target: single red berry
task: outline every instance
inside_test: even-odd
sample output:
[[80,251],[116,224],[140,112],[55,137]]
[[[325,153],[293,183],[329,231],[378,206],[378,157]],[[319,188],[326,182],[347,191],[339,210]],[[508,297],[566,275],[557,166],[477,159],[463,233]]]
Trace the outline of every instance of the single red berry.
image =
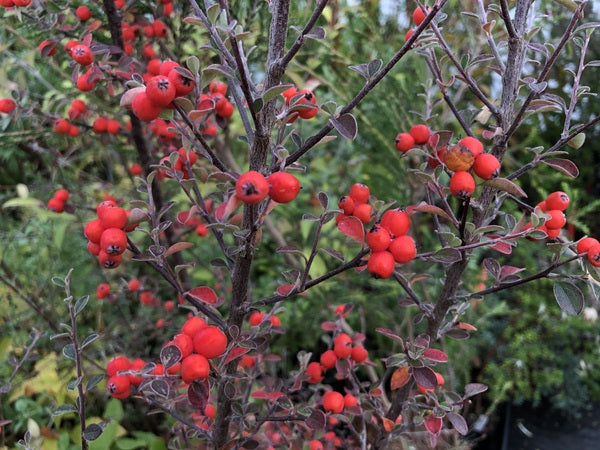
[[210,371],[210,366],[207,358],[199,354],[191,354],[181,362],[181,374],[182,378],[185,383],[191,383],[196,380],[200,380],[208,378]]
[[80,132],[78,127],[74,125],[70,125],[68,133],[70,137],[76,137],[79,135],[79,131]]
[[174,309],[175,305],[175,302],[173,301],[167,301],[166,303],[165,301],[164,307],[166,311],[170,311]]
[[94,56],[91,50],[88,46],[83,44],[75,45],[71,50],[71,55],[73,59],[78,63],[84,66],[90,65],[94,61]]
[[93,131],[96,133],[102,133],[107,131],[107,125],[108,123],[106,118],[102,117],[99,117],[94,120],[93,125]]
[[152,23],[153,30],[156,37],[162,38],[166,36],[168,32],[168,27],[161,20],[157,19]]
[[112,269],[117,268],[121,264],[122,260],[122,255],[110,255],[104,251],[100,250],[98,257],[100,263],[102,267],[108,269]]
[[346,215],[350,215],[353,213],[355,206],[355,202],[353,198],[349,196],[342,196],[338,202],[338,206]]
[[101,223],[100,219],[94,219],[86,224],[84,227],[84,234],[89,241],[100,245],[100,241],[103,231],[104,233],[105,228]]
[[281,321],[279,317],[274,315],[270,317],[269,320],[272,326],[281,326]]
[[76,99],[72,101],[71,105],[72,107],[77,109],[80,113],[84,113],[87,111],[87,107],[85,102],[83,100],[79,99]]
[[405,42],[409,40],[412,36],[413,35],[415,30],[411,28],[410,30],[409,28],[405,34]]
[[471,151],[475,158],[482,154],[484,150],[483,145],[478,139],[470,136],[467,136],[458,141],[458,144],[462,145],[466,147]]
[[366,203],[362,203],[355,206],[353,213],[354,216],[360,220],[364,224],[371,222],[372,210],[372,206]]
[[166,60],[161,63],[159,73],[161,75],[168,76],[171,71],[174,67],[180,67],[180,66],[177,62],[170,60]]
[[181,359],[183,359],[190,355],[194,350],[194,345],[192,337],[185,333],[180,333],[173,338],[172,343],[178,347],[182,354]]
[[389,247],[389,251],[392,255],[396,263],[406,263],[410,261],[415,258],[417,252],[416,249],[416,245],[412,237],[406,235],[395,237],[391,243]]
[[93,72],[90,69],[84,74],[79,75],[76,81],[76,85],[77,89],[83,92],[87,92],[93,90],[98,79],[94,78],[90,82],[90,78]]
[[590,248],[596,245],[599,245],[600,243],[598,240],[592,237],[583,237],[577,244],[577,253],[579,254],[587,252]]
[[390,233],[386,228],[376,224],[366,233],[366,245],[370,248],[372,252],[384,251],[389,247],[391,240]]
[[227,84],[221,81],[213,81],[209,83],[209,93],[212,94],[220,94],[224,96],[226,95],[227,89]]
[[570,201],[569,196],[565,192],[559,191],[555,191],[547,196],[546,201],[545,199],[546,206],[548,210],[556,210],[565,211],[569,205]]
[[56,119],[53,124],[53,131],[59,134],[65,134],[69,133],[70,127],[71,126],[69,122],[65,119]]
[[96,295],[98,299],[102,299],[109,295],[111,290],[110,287],[111,286],[107,283],[102,283],[97,286]]
[[388,251],[379,251],[371,254],[368,261],[367,266],[367,270],[372,274],[381,278],[387,278],[393,274],[395,261],[393,255]]
[[91,17],[91,12],[90,10],[87,6],[83,5],[77,8],[75,12],[79,20],[83,22],[88,21]]
[[308,376],[307,382],[310,384],[315,384],[321,382],[323,378],[321,363],[317,362],[312,362],[308,364],[305,372]]
[[209,229],[203,224],[198,224],[195,228],[194,230],[195,234],[201,237],[204,237],[208,235],[209,231]]
[[423,22],[426,17],[426,16],[431,10],[431,8],[427,8],[425,11],[419,6],[417,6],[413,12],[413,20],[416,26],[418,26]]
[[239,366],[249,368],[253,367],[256,363],[256,357],[247,354],[243,354],[239,362]]
[[126,211],[122,208],[117,206],[107,206],[109,207],[102,208],[98,210],[98,216],[104,228],[114,228],[123,229],[127,222],[127,215]]
[[[295,95],[303,95],[296,103],[296,105],[307,104],[317,105],[317,101],[315,96],[312,91],[305,89],[300,91]],[[304,108],[300,109],[297,113],[301,118],[306,119],[310,119],[317,115],[319,110],[317,106],[313,108]]]
[[130,395],[131,391],[131,384],[128,376],[124,375],[116,375],[109,378],[106,384],[107,389],[111,396],[115,398],[122,399],[126,398]]
[[321,354],[320,359],[320,363],[323,368],[327,369],[331,369],[335,367],[338,358],[334,350],[327,350]]
[[350,408],[354,407],[358,405],[358,401],[354,395],[350,394],[346,394],[344,397],[344,407],[346,408]]
[[259,311],[254,311],[249,317],[249,324],[252,326],[258,326],[264,320],[265,314]]
[[549,239],[553,239],[559,236],[561,232],[562,228],[547,228],[546,230],[547,236]]
[[194,90],[195,86],[194,76],[192,74],[189,70],[179,67],[175,70],[176,69],[171,70],[168,74],[169,81],[172,83],[176,90],[176,97],[184,96],[188,94]]
[[133,163],[129,168],[129,171],[132,176],[136,176],[141,175],[143,171],[141,165],[137,163]]
[[120,123],[116,120],[112,119],[109,119],[107,123],[107,133],[112,134],[114,135],[119,133],[121,127]]
[[168,77],[160,75],[158,75],[151,78],[149,82],[146,85],[146,90],[145,92],[148,99],[154,104],[162,108],[170,104],[174,99],[176,95],[176,91],[175,87]]
[[326,391],[323,397],[323,407],[326,412],[331,412],[335,414],[339,414],[343,411],[344,407],[344,398],[342,394],[338,392],[332,391]]
[[89,252],[90,253],[97,256],[99,253],[101,249],[99,244],[94,242],[88,241],[87,246],[87,248]]
[[269,184],[266,178],[260,173],[256,171],[248,171],[239,177],[236,183],[236,196],[242,201],[249,204],[257,204],[265,198],[269,192]]
[[[131,362],[130,371],[141,371],[145,367],[146,363],[143,359],[137,358]],[[144,378],[138,375],[128,374],[128,377],[131,384],[135,386],[139,386],[143,382]]]
[[409,150],[413,148],[415,144],[415,141],[413,137],[410,133],[399,133],[395,139],[395,146],[398,151],[405,153]]
[[414,138],[415,144],[420,145],[425,144],[428,142],[430,135],[430,130],[427,125],[423,124],[419,124],[411,127],[409,134]]
[[345,333],[340,333],[334,340],[334,345],[333,350],[335,354],[338,358],[342,359],[346,358],[350,356],[352,351],[352,340],[349,335]]
[[368,357],[368,352],[363,346],[359,345],[352,347],[351,358],[357,363],[361,363],[365,361]]
[[488,153],[481,153],[476,157],[474,162],[472,168],[476,175],[483,179],[487,180],[493,178],[497,176],[500,170],[500,163],[497,158],[493,155]]
[[104,209],[110,207],[117,207],[117,203],[113,200],[104,200],[98,204],[96,208],[96,213],[99,218],[101,214],[102,214]]
[[411,223],[410,216],[406,212],[396,209],[392,209],[384,212],[381,218],[379,225],[384,228],[388,230],[392,237],[396,237],[401,236],[406,234],[410,228]]
[[159,75],[160,73],[161,63],[162,63],[160,59],[155,58],[148,61],[147,68],[148,73],[149,73],[153,75]]
[[154,301],[155,299],[151,291],[142,291],[140,294],[140,302],[145,305],[151,305]]
[[162,107],[155,104],[150,100],[145,92],[139,92],[135,97],[132,103],[132,109],[134,113],[140,120],[145,121],[150,121],[156,119],[160,114],[162,110]]
[[131,291],[137,291],[140,287],[141,282],[137,279],[131,279],[128,283],[128,289]]
[[64,201],[61,200],[55,197],[52,197],[47,203],[47,208],[51,211],[58,213],[60,213],[64,211]]
[[324,446],[323,445],[320,441],[316,440],[312,440],[310,443],[309,448],[309,450],[324,450]]
[[226,100],[223,100],[216,103],[215,108],[215,113],[219,116],[223,118],[228,118],[232,116],[234,111],[234,107],[232,103]]
[[551,229],[562,228],[566,223],[566,218],[563,212],[559,210],[550,210],[546,213],[550,215],[550,218],[546,220],[545,224],[547,228]]
[[196,333],[193,338],[194,348],[197,353],[209,359],[217,357],[224,353],[227,347],[227,336],[218,328],[210,325],[203,328]]
[[464,171],[460,171],[453,174],[450,180],[450,190],[453,195],[460,198],[467,198],[471,196],[475,190],[475,182],[472,176],[469,172]]
[[296,198],[300,190],[300,184],[297,178],[290,173],[278,171],[271,174],[267,179],[269,183],[269,195],[274,202],[283,203],[287,203]]
[[193,316],[187,320],[184,324],[181,329],[181,333],[183,333],[193,338],[199,331],[207,326],[206,322],[201,318],[197,316]]
[[126,233],[122,230],[118,228],[108,228],[102,233],[101,237],[100,246],[103,251],[110,255],[119,255],[123,253],[126,249],[127,245],[127,237]]
[[587,255],[588,260],[592,265],[596,267],[600,267],[600,243],[589,248]]
[[123,356],[119,356],[112,358],[109,362],[106,367],[106,374],[110,377],[117,375],[122,371],[126,371],[130,369],[131,363],[127,357]]
[[369,200],[370,192],[368,186],[360,183],[355,183],[350,189],[349,196],[357,203],[365,203]]

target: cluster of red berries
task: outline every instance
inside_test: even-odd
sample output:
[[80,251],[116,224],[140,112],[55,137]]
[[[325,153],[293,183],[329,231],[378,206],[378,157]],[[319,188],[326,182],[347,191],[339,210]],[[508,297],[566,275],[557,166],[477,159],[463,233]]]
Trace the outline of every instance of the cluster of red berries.
[[600,267],[600,242],[596,239],[592,237],[585,237],[577,243],[577,254],[587,253],[588,260],[592,265],[596,267]]
[[399,132],[395,139],[395,146],[398,151],[405,153],[409,150],[415,147],[415,145],[423,145],[428,142],[431,134],[429,127],[424,124],[418,124],[413,126],[412,126],[408,133],[406,132]]
[[0,100],[0,112],[8,114],[14,110],[16,106],[16,104],[14,100],[10,98],[3,98],[1,99]]
[[92,254],[97,256],[102,267],[109,269],[118,267],[122,261],[122,255],[127,247],[127,237],[126,232],[133,231],[137,224],[128,225],[129,210],[119,207],[114,200],[105,200],[97,205],[96,211],[97,218],[87,223],[84,228],[84,234],[88,240],[88,251]]
[[[543,224],[535,228],[536,230],[540,230],[546,233],[547,237],[552,239],[558,237],[562,228],[566,225],[566,217],[564,213],[570,203],[569,197],[565,192],[559,191],[555,191],[547,196],[546,199],[536,205],[536,209],[550,216]],[[526,225],[526,229],[531,228],[531,221]]]
[[71,120],[77,119],[78,118],[87,112],[87,106],[85,102],[83,100],[79,99],[74,99],[76,100],[73,100],[70,106],[68,111],[68,115]]
[[348,195],[342,196],[338,202],[338,207],[343,211],[336,216],[336,223],[338,223],[347,216],[353,216],[359,219],[363,223],[365,224],[370,222],[372,218],[372,206],[366,202],[368,202],[370,195],[370,190],[368,186],[360,183],[355,183],[350,189]]
[[201,110],[208,109],[210,105],[214,105],[214,111],[216,115],[222,118],[228,118],[232,116],[234,111],[234,105],[227,99],[226,95],[228,87],[227,84],[221,81],[213,81],[209,83],[208,89],[208,93],[201,94],[198,109]]
[[[425,12],[421,7],[417,6],[413,12],[412,17],[413,17],[413,21],[416,27],[417,27],[423,22],[427,14],[432,10],[428,7]],[[413,34],[415,30],[414,28],[410,28],[405,35],[406,42]]]
[[[295,108],[295,109],[289,117],[286,123],[292,123],[299,117],[305,119],[310,119],[314,117],[318,114],[319,109],[317,106],[317,99],[313,92],[307,89],[298,90],[294,85],[281,93],[285,100],[286,110],[284,112],[284,116],[288,116],[287,110]],[[302,107],[294,108],[300,105],[311,105],[315,107]]]
[[[191,174],[190,174],[186,163],[192,166],[197,162],[198,156],[194,150],[186,150],[183,146],[177,150],[178,155],[179,155],[172,168],[175,170],[183,173],[183,179],[189,179]],[[158,169],[158,179],[161,180],[165,178],[171,178],[171,176],[166,169]],[[161,158],[160,162],[169,161],[170,157],[166,156]]]
[[[191,211],[183,211],[177,215],[177,218],[180,223],[190,228],[194,228],[195,234],[201,237],[208,235],[209,231],[202,221],[200,217],[196,214]],[[210,213],[212,209],[212,200],[208,199],[204,201],[206,209],[206,212]]]
[[[263,321],[267,319],[267,316],[268,315],[259,311],[255,311],[250,314],[248,321],[251,326],[259,326]],[[278,316],[272,314],[268,319],[272,326],[281,326],[281,321]]]
[[158,73],[154,73],[152,77],[147,81],[145,90],[142,90],[135,96],[131,105],[133,111],[140,120],[149,121],[156,119],[160,114],[163,108],[169,108],[175,98],[187,95],[194,89],[195,85],[194,77],[191,72],[181,67],[177,62],[168,60],[161,63],[158,69]]
[[160,141],[165,142],[169,142],[177,137],[177,132],[169,129],[171,126],[170,122],[157,118],[151,122],[148,128],[150,132],[154,134]]
[[269,195],[272,200],[278,203],[287,203],[295,199],[300,190],[300,184],[296,177],[289,173],[281,171],[272,173],[267,177],[256,171],[248,171],[240,176],[236,182],[236,196],[241,201],[248,204],[258,204]]
[[47,202],[47,206],[49,210],[59,213],[62,213],[64,210],[64,205],[69,197],[69,191],[65,189],[61,189],[56,192],[51,199]]
[[92,126],[92,130],[97,134],[106,133],[115,135],[119,133],[121,129],[121,124],[117,120],[100,116],[95,119]]
[[53,124],[53,131],[58,134],[65,134],[71,137],[75,137],[79,136],[80,131],[78,127],[65,119],[56,119]]
[[131,386],[139,386],[146,377],[173,375],[179,375],[185,384],[208,378],[210,371],[210,365],[209,360],[221,356],[227,348],[228,340],[224,332],[217,327],[207,324],[201,317],[193,316],[185,322],[180,331],[165,347],[174,346],[179,350],[180,356],[177,362],[171,361],[171,366],[166,368],[160,363],[154,364],[153,368],[145,374],[143,370],[147,363],[140,359],[130,362],[126,357],[120,356],[113,359],[108,363],[106,370],[109,377],[107,384],[107,390],[114,398],[125,398],[131,394]]
[[1,6],[8,9],[8,8],[17,7],[25,7],[29,6],[32,2],[32,0],[0,0],[0,6]]
[[406,212],[396,209],[385,211],[380,221],[373,226],[366,234],[366,242],[372,252],[367,264],[367,270],[372,274],[382,278],[387,278],[393,274],[395,263],[405,264],[414,259],[417,253],[416,248],[416,244],[413,238],[407,234],[410,228],[411,223],[409,215]]

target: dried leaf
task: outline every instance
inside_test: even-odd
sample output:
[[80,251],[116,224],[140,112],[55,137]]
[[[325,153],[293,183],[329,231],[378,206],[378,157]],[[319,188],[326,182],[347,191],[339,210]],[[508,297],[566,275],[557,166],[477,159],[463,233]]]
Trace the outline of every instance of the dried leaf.
[[543,159],[542,162],[547,165],[572,178],[576,178],[579,174],[579,170],[577,166],[571,161],[566,159],[558,158],[553,158],[549,159]]
[[390,389],[395,390],[401,388],[407,384],[411,377],[410,367],[404,366],[396,369],[392,375],[390,383]]

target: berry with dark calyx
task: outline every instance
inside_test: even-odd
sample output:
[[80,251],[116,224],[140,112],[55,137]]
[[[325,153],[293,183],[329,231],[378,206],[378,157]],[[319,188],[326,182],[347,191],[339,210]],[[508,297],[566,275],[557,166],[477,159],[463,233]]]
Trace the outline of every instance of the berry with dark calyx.
[[194,348],[197,353],[209,359],[216,358],[225,352],[228,343],[226,334],[217,327],[209,325],[203,328],[196,333],[193,338]]
[[126,398],[130,395],[131,391],[131,383],[128,376],[124,375],[114,375],[107,380],[106,387],[108,391],[113,398],[122,399]]
[[334,349],[333,347],[334,352],[338,358],[342,359],[346,358],[350,356],[352,351],[352,340],[350,336],[345,333],[340,333],[334,340]]
[[392,209],[384,212],[381,218],[380,225],[381,226],[388,230],[390,234],[394,237],[401,236],[406,234],[410,228],[411,223],[410,216],[406,212],[396,209]]
[[498,159],[493,155],[488,153],[481,153],[476,157],[472,168],[476,175],[483,179],[488,180],[497,176],[500,170],[500,163]]
[[391,242],[391,237],[389,232],[386,228],[376,224],[366,233],[366,245],[370,248],[372,252],[375,252],[387,250]]
[[475,158],[479,155],[483,153],[484,150],[483,145],[479,140],[471,136],[467,136],[459,140],[458,144],[462,145],[466,147],[471,151]]
[[132,109],[134,113],[140,120],[145,121],[150,121],[156,119],[160,114],[162,110],[162,107],[155,104],[150,100],[145,92],[139,92],[135,97],[132,104]]
[[131,363],[127,357],[123,356],[119,356],[112,358],[109,362],[106,367],[106,374],[110,377],[117,375],[122,371],[126,371],[130,369]]
[[[308,104],[317,105],[317,101],[315,96],[311,90],[304,89],[300,91],[295,95],[303,95],[296,103],[296,105],[304,104]],[[313,108],[304,108],[300,109],[297,113],[301,118],[306,119],[310,119],[317,115],[319,110],[317,106]]]
[[288,172],[273,172],[267,179],[269,183],[269,195],[271,199],[279,203],[287,203],[296,198],[300,190],[300,184],[297,178]]
[[110,207],[117,207],[117,203],[113,200],[104,200],[98,204],[96,208],[96,213],[99,218],[101,214],[102,214],[104,209]]
[[207,358],[200,354],[192,354],[182,360],[181,367],[181,374],[182,378],[185,383],[191,383],[196,380],[209,378],[210,370],[210,366]]
[[194,78],[192,74],[189,70],[179,67],[176,69],[171,70],[168,74],[168,78],[175,88],[176,92],[176,97],[184,96],[188,94],[193,91],[195,87],[195,83]]
[[342,196],[338,202],[338,207],[342,210],[344,214],[349,215],[353,213],[355,206],[355,201],[349,196]]
[[80,44],[75,46],[71,50],[71,55],[73,59],[78,63],[84,66],[90,65],[94,60],[94,56],[91,50],[87,45]]
[[565,211],[569,205],[570,201],[569,196],[565,192],[559,191],[555,191],[547,196],[545,202],[546,206],[548,210],[556,210]]
[[388,250],[392,255],[396,263],[406,263],[410,261],[415,258],[416,254],[416,245],[412,237],[406,235],[398,236],[394,238],[390,245]]
[[153,32],[154,31],[154,36],[161,38],[166,36],[168,32],[168,28],[161,20],[157,19],[152,23]]
[[468,172],[464,171],[460,171],[453,174],[450,180],[450,190],[453,195],[460,198],[468,198],[474,193],[475,189],[475,182],[472,175]]
[[395,146],[398,151],[405,153],[409,150],[413,148],[415,144],[415,141],[413,137],[410,133],[399,133],[395,139]]
[[103,299],[109,295],[111,290],[109,284],[107,283],[102,283],[97,286],[96,293],[96,297],[99,299]]
[[102,233],[101,237],[100,246],[103,251],[110,255],[120,255],[126,250],[127,246],[127,236],[125,232],[121,229],[117,228],[108,228]]
[[236,196],[243,202],[249,204],[256,204],[263,200],[269,194],[269,183],[265,177],[260,172],[254,171],[248,171],[239,177],[236,183]]
[[112,269],[117,268],[121,264],[122,260],[122,255],[110,255],[104,251],[100,250],[98,257],[100,263],[102,267],[108,269]]
[[367,265],[367,270],[372,274],[381,278],[387,278],[393,274],[395,261],[393,256],[390,252],[386,250],[386,251],[375,252],[370,255]]
[[149,82],[146,85],[146,90],[145,92],[148,99],[154,104],[162,108],[170,104],[176,96],[176,91],[175,87],[168,77],[160,75],[158,75],[151,78]]
[[598,240],[592,237],[583,237],[577,244],[577,253],[580,254],[587,252],[590,248],[596,245],[599,245],[600,243]]
[[448,169],[454,172],[467,171],[472,167],[475,159],[473,153],[465,146],[457,144],[447,149],[444,154],[444,163]]
[[331,412],[335,414],[339,414],[343,411],[344,407],[344,398],[342,394],[338,392],[334,391],[326,391],[323,397],[323,407],[326,412]]
[[596,267],[600,267],[600,243],[589,248],[587,255],[588,260],[592,265]]
[[427,125],[423,124],[418,124],[411,127],[409,133],[413,138],[416,144],[420,145],[425,144],[428,142],[430,135],[430,130]]

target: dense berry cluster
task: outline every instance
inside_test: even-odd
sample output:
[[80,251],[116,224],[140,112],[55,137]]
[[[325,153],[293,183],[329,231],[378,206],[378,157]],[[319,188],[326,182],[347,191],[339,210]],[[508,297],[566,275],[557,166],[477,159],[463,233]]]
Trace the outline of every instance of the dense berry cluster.
[[371,222],[372,218],[372,206],[368,202],[370,195],[370,188],[364,184],[356,183],[351,188],[348,194],[340,198],[337,205],[343,212],[338,214],[336,220],[338,223],[347,216],[353,216],[359,219],[364,224]]
[[67,201],[70,195],[68,190],[64,189],[59,189],[61,190],[56,191],[52,198],[47,202],[47,206],[49,210],[59,213],[62,213],[64,210],[64,205]]

